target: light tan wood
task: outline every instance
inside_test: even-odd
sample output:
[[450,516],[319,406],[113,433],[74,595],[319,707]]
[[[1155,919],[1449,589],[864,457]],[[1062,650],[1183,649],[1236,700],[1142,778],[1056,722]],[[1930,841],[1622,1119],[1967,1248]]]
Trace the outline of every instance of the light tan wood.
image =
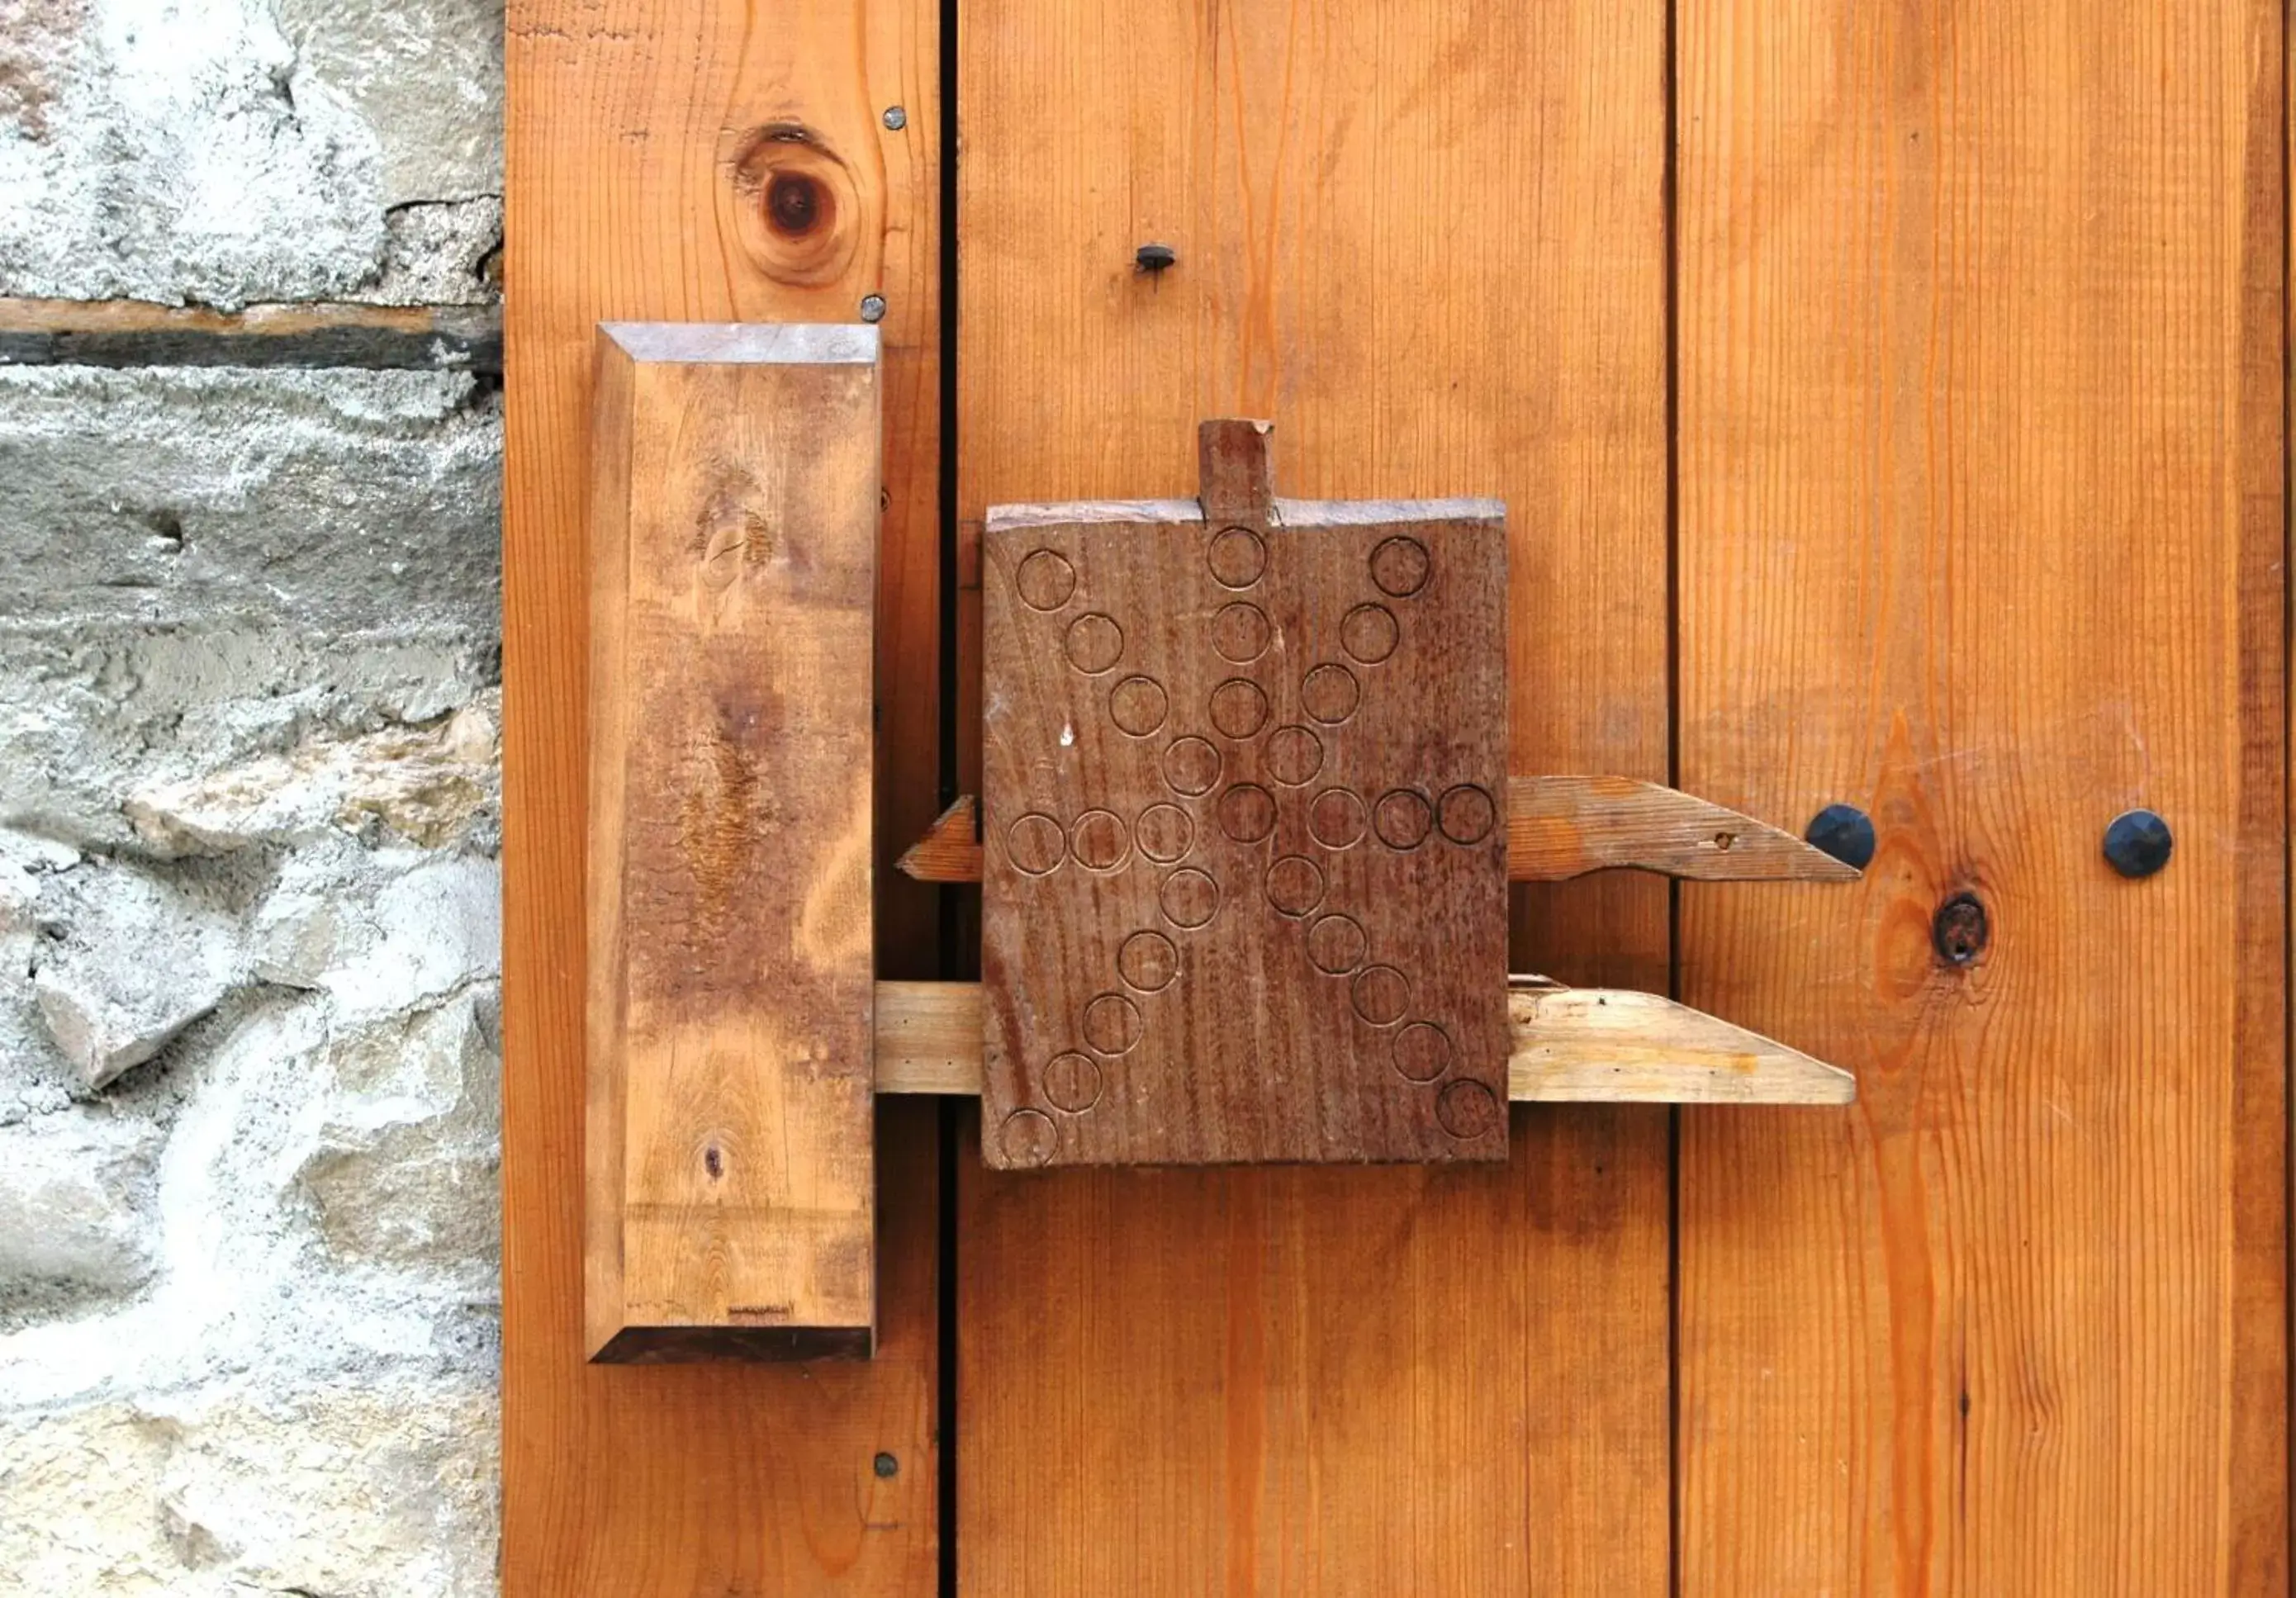
[[631,1364],[709,1357],[797,1358],[868,1353],[873,1340],[874,1230],[871,1070],[873,604],[881,463],[877,333],[855,325],[615,324],[600,328],[592,432],[591,611],[585,1239],[586,1338],[591,1358]]
[[1160,504],[992,507],[986,536],[984,1155],[994,1167],[1504,1159],[1506,1151],[1506,898],[1504,508],[1491,500],[1327,503],[1276,500],[1270,457],[1282,445],[1266,422],[1218,418],[1200,426],[1200,510],[1175,521]]
[[[1685,880],[1851,881],[1861,873],[1779,828],[1654,783],[1623,777],[1555,775],[1514,776],[1507,783],[1510,881],[1558,882],[1603,869],[1638,868]],[[978,882],[983,867],[975,797],[962,794],[900,857],[898,869],[916,881],[947,883]]]
[[[505,610],[503,1582],[508,1598],[688,1598],[696,1592],[914,1594],[935,1581],[939,1546],[936,1446],[939,1135],[932,1105],[893,1101],[879,1110],[879,1332],[875,1360],[791,1365],[710,1364],[631,1370],[585,1361],[581,1315],[583,867],[587,568],[583,551],[593,341],[598,320],[854,322],[864,293],[883,295],[886,499],[879,563],[879,973],[895,978],[934,973],[932,891],[897,878],[890,860],[938,809],[939,417],[939,7],[912,0],[837,0],[764,14],[722,0],[512,0],[507,23]],[[795,240],[830,239],[826,258],[776,253],[750,236],[773,176],[738,158],[757,152],[794,161],[827,154],[850,176],[838,206]],[[882,111],[904,106],[905,128],[886,129]],[[895,1474],[872,1469],[879,1450],[895,1457]]]
[[[1678,9],[1681,783],[1753,814],[1792,816],[1848,800],[1874,817],[1879,852],[1857,889],[1790,896],[1684,891],[1681,996],[1851,1068],[1860,1102],[1847,1119],[1742,1110],[1684,1110],[1680,1181],[1680,1593],[1898,1595],[2286,1593],[2285,1135],[2282,7],[2252,0],[1893,7],[1846,0],[1689,0]],[[2100,857],[2107,822],[2136,804],[2169,818],[2177,848],[2159,876],[2128,881]],[[1931,928],[1962,894],[1982,903],[1989,937],[1965,963],[1939,958]]]
[[[1194,422],[1220,414],[1272,417],[1288,492],[1324,498],[1490,494],[1510,506],[1509,672],[1513,767],[1667,777],[1666,6],[1636,0],[1465,7],[1427,1],[1298,6],[970,0],[960,28],[959,531],[991,504],[1193,492]],[[959,1585],[975,1593],[1653,1593],[1669,1582],[1668,1110],[1648,1106],[1519,1107],[1507,1168],[997,1174],[959,1168]],[[1669,971],[1667,886],[1618,877],[1516,891],[1514,960],[1578,984],[1666,990]],[[1134,252],[1152,241],[1177,250],[1170,270],[1138,271]]]
[[[1507,998],[1511,1041],[1507,1091],[1515,1102],[1848,1105],[1857,1097],[1852,1076],[1784,1045],[1657,996],[1619,990],[1583,990],[1548,986],[1524,990],[1520,978]],[[978,1095],[981,1091],[982,989],[969,982],[880,982],[877,987],[876,1091],[882,1094]]]

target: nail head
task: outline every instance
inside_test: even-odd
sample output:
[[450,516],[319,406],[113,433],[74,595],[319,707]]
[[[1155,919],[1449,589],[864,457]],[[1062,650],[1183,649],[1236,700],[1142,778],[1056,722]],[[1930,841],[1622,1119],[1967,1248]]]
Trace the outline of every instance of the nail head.
[[870,294],[864,297],[860,303],[859,313],[864,322],[873,324],[882,320],[886,313],[886,301],[881,295]]
[[2112,819],[2105,832],[2103,843],[2103,856],[2115,871],[2126,878],[2141,879],[2155,873],[2166,865],[2174,848],[2173,832],[2165,820],[2155,812],[2141,808],[2129,810]]
[[1140,270],[1150,273],[1159,273],[1175,265],[1177,261],[1177,253],[1171,246],[1159,243],[1147,243],[1140,246],[1136,252],[1136,264]]
[[1810,821],[1804,835],[1807,842],[1835,859],[1861,871],[1871,862],[1876,849],[1876,835],[1872,821],[1863,811],[1849,804],[1837,803],[1826,806]]
[[898,1458],[892,1453],[881,1451],[875,1454],[873,1463],[873,1473],[881,1479],[890,1479],[897,1475],[899,1467]]
[[1933,945],[1940,959],[1956,968],[1971,964],[1981,954],[1989,940],[1989,917],[1982,901],[1972,893],[1960,893],[1948,899],[1938,910],[1933,921]]
[[890,130],[898,131],[904,128],[906,123],[906,114],[904,106],[895,105],[886,109],[882,115],[883,126]]

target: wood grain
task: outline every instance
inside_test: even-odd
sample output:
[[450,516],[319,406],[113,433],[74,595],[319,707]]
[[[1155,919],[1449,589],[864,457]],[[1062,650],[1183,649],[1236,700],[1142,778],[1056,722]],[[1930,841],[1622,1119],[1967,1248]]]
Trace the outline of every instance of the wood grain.
[[[614,1368],[584,1362],[581,1316],[583,815],[587,575],[583,543],[592,339],[599,319],[852,321],[863,293],[882,292],[887,499],[879,565],[879,844],[897,849],[936,809],[938,489],[938,8],[907,0],[780,8],[769,15],[721,0],[514,0],[508,19],[505,581],[504,1326],[504,1587],[512,1595],[915,1592],[933,1583],[938,1560],[935,1454],[937,1135],[929,1106],[889,1105],[880,1118],[879,1347],[869,1364]],[[934,930],[930,892],[879,870],[880,973],[928,975]],[[808,227],[775,231],[763,220],[777,168],[818,184]],[[883,107],[906,109],[898,134],[882,127]],[[871,1468],[879,1450],[898,1463],[890,1477]]]
[[[1854,1069],[1860,1104],[1848,1126],[1758,1110],[1685,1111],[1681,1162],[1681,1566],[1685,1594],[2284,1593],[2288,1586],[2284,1264],[2282,15],[2251,0],[2136,8],[2083,0],[1917,10],[1834,0],[1690,0],[1679,11],[1681,781],[1753,814],[1799,815],[1849,800],[1875,818],[1880,848],[1860,887],[1784,899],[1685,890],[1682,996]],[[2140,803],[2170,819],[2177,849],[2160,876],[2123,881],[2099,856],[2106,822]],[[1971,959],[1940,958],[1932,923],[1963,894],[1982,905],[1988,936]]]
[[[1562,881],[1605,869],[1640,869],[1685,880],[1716,881],[1851,881],[1861,873],[1779,828],[1654,783],[1615,776],[1514,775],[1507,783],[1508,877],[1513,881]],[[980,881],[983,857],[974,796],[960,795],[898,861],[900,872],[920,881],[962,883]]]
[[1506,1015],[1505,511],[1493,501],[1320,503],[1274,498],[1266,423],[1204,422],[1200,508],[1143,504],[991,508],[987,534],[983,921],[985,1154],[993,1167],[1501,1159],[1506,1154]]
[[[1855,1078],[1790,1048],[1660,996],[1625,990],[1567,989],[1538,979],[1516,978],[1506,999],[1509,1032],[1508,1096],[1518,1102],[1798,1104],[1838,1106],[1855,1102]],[[883,982],[877,986],[875,1088],[880,1094],[978,1095],[982,1092],[982,987],[964,982]]]
[[[1508,504],[1512,757],[1525,767],[1667,776],[1663,6],[1598,0],[1529,6],[1084,4],[1080,0],[974,0],[960,29],[959,521],[996,503],[1193,492],[1194,422],[1220,414],[1273,417],[1289,491],[1321,496],[1491,495]],[[1651,1593],[1668,1583],[1667,1119],[1662,1109],[1521,1107],[1507,1168],[959,1175],[960,1584],[976,1593]],[[1669,971],[1665,888],[1616,879],[1519,896],[1514,958],[1577,983],[1665,989]],[[1142,273],[1134,252],[1152,240],[1175,248],[1174,267]]]
[[592,428],[591,609],[585,1240],[586,1343],[594,1360],[655,1362],[693,1356],[785,1358],[870,1352],[874,1326],[871,691],[880,466],[879,340],[873,327],[612,323],[600,328]]

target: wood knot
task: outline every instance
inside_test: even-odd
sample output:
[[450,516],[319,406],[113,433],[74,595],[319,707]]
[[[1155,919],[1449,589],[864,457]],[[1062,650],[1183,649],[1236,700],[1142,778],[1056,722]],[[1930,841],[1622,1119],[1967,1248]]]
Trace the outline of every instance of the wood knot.
[[775,282],[792,286],[819,286],[838,282],[852,265],[859,240],[860,191],[850,169],[818,132],[799,122],[779,121],[755,127],[739,136],[726,167],[734,202],[737,234],[753,266]]

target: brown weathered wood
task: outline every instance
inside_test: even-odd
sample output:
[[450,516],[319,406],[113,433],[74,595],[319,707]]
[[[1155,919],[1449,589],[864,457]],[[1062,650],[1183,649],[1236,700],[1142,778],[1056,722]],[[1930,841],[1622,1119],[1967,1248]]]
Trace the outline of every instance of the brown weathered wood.
[[1322,504],[1272,498],[1267,423],[1216,420],[1201,426],[1201,512],[1174,520],[1163,505],[992,508],[985,541],[984,1152],[994,1166],[1505,1158],[1505,512],[1495,501]]
[[315,368],[333,366],[464,370],[488,375],[501,371],[501,316],[495,307],[391,307],[335,303],[258,305],[234,311],[122,300],[88,301],[0,298],[0,365],[63,365],[117,367],[168,365]]
[[[1857,1096],[1854,1078],[1803,1053],[1660,996],[1623,990],[1573,989],[1517,976],[1507,996],[1510,1035],[1508,1096],[1523,1102],[1848,1104]],[[981,1090],[982,995],[979,984],[960,982],[880,982],[876,990],[876,1091],[882,1094],[978,1095]]]
[[[1621,776],[1516,775],[1507,781],[1510,881],[1557,881],[1606,869],[1636,868],[1685,880],[1714,881],[1846,881],[1857,880],[1859,872],[1777,827],[1656,783]],[[981,852],[974,796],[964,795],[949,805],[898,862],[899,871],[921,882],[968,883],[980,881]]]
[[588,1012],[585,1224],[586,1342],[593,1358],[620,1363],[731,1356],[782,1358],[868,1352],[873,1335],[872,780],[874,570],[881,471],[877,333],[867,327],[622,323],[600,329],[592,443]]

